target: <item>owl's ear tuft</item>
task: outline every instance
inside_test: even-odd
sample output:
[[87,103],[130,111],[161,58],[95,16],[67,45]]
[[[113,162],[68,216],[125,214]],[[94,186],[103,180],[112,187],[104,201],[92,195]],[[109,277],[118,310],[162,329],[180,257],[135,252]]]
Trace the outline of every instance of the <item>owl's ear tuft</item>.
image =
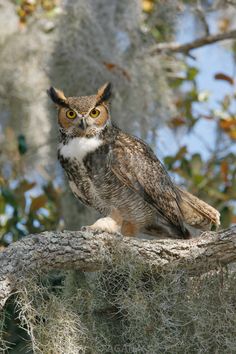
[[56,105],[64,107],[68,107],[67,99],[64,94],[63,91],[57,89],[53,87],[50,87],[47,91],[48,96],[49,96]]
[[108,82],[106,83],[98,89],[97,95],[97,99],[96,106],[100,104],[109,100],[111,96],[112,92],[112,86],[110,82]]

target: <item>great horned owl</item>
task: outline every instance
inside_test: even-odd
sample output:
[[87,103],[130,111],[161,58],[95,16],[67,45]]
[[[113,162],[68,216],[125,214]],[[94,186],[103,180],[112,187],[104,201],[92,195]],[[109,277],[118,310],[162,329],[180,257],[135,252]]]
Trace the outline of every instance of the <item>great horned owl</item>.
[[98,220],[90,228],[110,232],[120,232],[124,235],[132,236],[142,232],[158,236],[161,230],[173,237],[190,238],[190,228],[205,229],[214,223],[217,227],[220,223],[220,215],[217,210],[185,191],[176,186],[172,181],[165,168],[148,145],[140,139],[124,132],[115,125],[111,119],[108,102],[111,95],[111,84],[107,83],[101,87],[94,96],[66,97],[63,92],[52,87],[48,91],[49,96],[58,108],[58,120],[60,135],[58,150],[58,158],[67,175],[70,187],[76,197],[87,206],[91,206],[101,213],[104,217]]

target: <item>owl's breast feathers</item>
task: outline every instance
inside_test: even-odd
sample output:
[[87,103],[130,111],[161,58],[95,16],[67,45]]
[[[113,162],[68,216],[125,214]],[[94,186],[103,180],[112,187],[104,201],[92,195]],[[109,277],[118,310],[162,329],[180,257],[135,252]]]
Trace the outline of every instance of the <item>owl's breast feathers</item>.
[[129,135],[114,126],[110,126],[98,136],[89,138],[73,138],[65,144],[61,143],[58,152],[59,159],[69,178],[69,181],[73,181],[73,187],[78,189],[77,196],[85,203],[105,212],[114,205],[119,209],[127,209],[134,220],[136,213],[135,209],[139,209],[139,214],[137,218],[142,219],[141,213],[156,213],[158,219],[163,220],[179,232],[184,237],[189,237],[189,232],[185,224],[201,228],[212,223],[219,225],[219,213],[212,207],[174,185],[164,167],[147,144],[138,138]]

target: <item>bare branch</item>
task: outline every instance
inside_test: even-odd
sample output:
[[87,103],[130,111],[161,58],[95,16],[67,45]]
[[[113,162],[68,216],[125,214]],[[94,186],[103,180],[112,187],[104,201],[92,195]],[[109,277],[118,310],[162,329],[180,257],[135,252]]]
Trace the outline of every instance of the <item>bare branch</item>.
[[210,31],[209,28],[208,23],[205,16],[206,13],[201,4],[201,1],[200,0],[197,2],[197,6],[194,10],[202,24],[204,29],[205,33],[207,36],[210,35]]
[[163,52],[182,53],[187,54],[192,50],[199,48],[203,46],[212,44],[217,42],[222,41],[229,39],[236,39],[236,30],[232,30],[230,31],[213,35],[208,35],[200,38],[188,43],[184,44],[180,44],[175,42],[165,43],[161,43],[157,44],[151,48],[147,51],[151,54],[154,54]]
[[171,269],[183,269],[187,271],[192,275],[197,275],[213,269],[220,265],[225,265],[230,263],[236,261],[236,225],[230,229],[219,232],[207,232],[202,234],[200,238],[188,240],[171,239],[153,240],[145,240],[125,237],[103,233],[99,234],[88,231],[83,231],[46,232],[35,235],[30,235],[19,241],[12,244],[2,252],[0,254],[0,305],[3,307],[7,299],[13,291],[16,291],[21,281],[29,274],[48,272],[54,269],[79,269],[83,271],[92,271],[104,269],[107,265],[118,252],[122,252],[131,258],[134,257],[138,261],[157,272],[162,271],[167,271]]

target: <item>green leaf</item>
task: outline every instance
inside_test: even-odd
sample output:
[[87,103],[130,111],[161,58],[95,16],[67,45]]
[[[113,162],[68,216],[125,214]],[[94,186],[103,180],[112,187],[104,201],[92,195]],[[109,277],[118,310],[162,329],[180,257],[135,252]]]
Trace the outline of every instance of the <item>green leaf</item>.
[[14,207],[16,207],[16,205],[17,205],[15,196],[11,190],[6,187],[2,187],[1,189],[2,195],[6,202],[10,205]]
[[164,164],[170,168],[172,167],[172,165],[175,161],[174,157],[170,156],[166,156],[164,159]]
[[24,194],[18,194],[16,197],[19,207],[21,207],[21,210],[24,212],[26,204],[26,199]]
[[20,154],[22,155],[26,153],[28,149],[25,137],[24,135],[20,134],[17,139],[18,141],[18,149]]
[[195,79],[199,71],[196,67],[190,67],[192,66],[188,67],[187,72],[187,80],[192,81]]
[[170,82],[170,86],[173,88],[177,88],[181,86],[184,82],[184,79],[182,78],[173,78],[175,79],[171,79]]
[[193,179],[195,185],[199,185],[204,181],[206,177],[202,175],[195,175],[194,174]]
[[192,155],[191,162],[192,175],[200,175],[200,171],[202,166],[202,160],[200,154],[197,153],[197,154]]
[[3,196],[0,195],[0,214],[4,214],[5,210],[5,206],[6,204],[4,199]]
[[227,206],[226,206],[220,211],[221,215],[221,223],[222,228],[228,228],[231,223],[232,217],[233,219],[233,214],[231,208]]
[[183,158],[186,154],[187,152],[187,148],[186,146],[182,146],[177,153],[175,157],[175,160],[179,160]]
[[181,169],[184,174],[180,174],[183,175],[187,178],[190,177],[191,177],[192,173],[191,175],[191,168],[189,162],[186,158],[183,158],[181,161],[180,169]]

